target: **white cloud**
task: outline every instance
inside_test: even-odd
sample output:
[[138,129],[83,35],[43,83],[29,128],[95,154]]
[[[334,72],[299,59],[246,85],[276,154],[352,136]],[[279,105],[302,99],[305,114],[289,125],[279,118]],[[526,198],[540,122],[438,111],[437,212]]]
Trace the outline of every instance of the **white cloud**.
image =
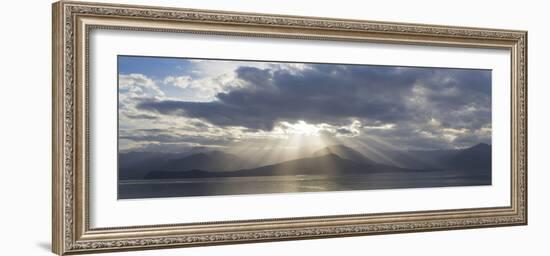
[[160,90],[155,81],[142,74],[132,73],[134,74],[119,75],[119,79],[118,83],[119,89],[122,89],[124,94],[124,90],[126,90],[134,96],[141,97],[139,96],[145,97],[164,96],[164,92]]
[[[193,78],[189,76],[167,76],[162,82],[163,86],[171,87],[171,90],[176,88],[181,91],[174,93],[173,97],[176,96],[174,100],[179,100],[199,102],[207,102],[216,100],[216,96],[218,93],[225,92],[234,87],[240,86],[239,82],[234,79],[234,75],[230,74],[222,74],[215,77]],[[169,90],[170,88],[165,88]]]
[[[368,119],[359,112],[352,110],[352,114],[329,124],[330,120],[320,118],[298,120],[305,117],[290,118],[286,117],[273,119],[268,129],[259,128],[236,122],[218,124],[212,120],[199,115],[195,116],[187,114],[188,118],[177,115],[167,115],[143,109],[138,109],[134,106],[142,99],[148,98],[187,102],[208,102],[215,101],[224,102],[216,97],[219,93],[231,92],[236,88],[250,86],[243,78],[238,78],[235,70],[240,67],[253,67],[261,69],[270,69],[271,74],[284,70],[293,75],[300,74],[313,67],[308,64],[228,61],[190,60],[191,64],[178,68],[180,71],[155,81],[142,74],[119,75],[119,79],[121,114],[121,124],[127,125],[128,129],[151,128],[165,129],[169,133],[161,135],[181,136],[181,138],[202,137],[206,139],[221,138],[230,138],[234,141],[239,140],[244,141],[282,139],[293,137],[329,137],[343,139],[358,137],[351,140],[375,136],[404,147],[432,148],[439,147],[460,146],[479,141],[490,141],[491,134],[490,117],[491,106],[485,101],[479,100],[482,104],[455,102],[443,111],[437,104],[447,104],[450,100],[459,101],[462,87],[452,86],[456,81],[450,77],[438,77],[439,83],[424,79],[412,81],[406,80],[408,85],[403,91],[403,108],[398,110],[411,112],[410,119]],[[367,98],[375,94],[382,101],[390,101],[400,96],[392,94],[386,97],[374,88],[372,93],[357,92]],[[277,102],[270,105],[270,109],[280,109],[288,106]],[[200,126],[189,125],[195,120],[191,118],[202,118]],[[407,72],[408,68],[396,68],[394,75]],[[268,116],[265,112],[253,113],[254,117]],[[300,108],[290,108],[289,113]],[[439,84],[451,84],[439,88]],[[344,124],[341,120],[350,120]],[[167,129],[171,127],[178,127],[178,129]],[[226,119],[234,119],[234,115]],[[300,102],[303,98],[296,97]],[[367,86],[356,87],[362,89]],[[163,143],[176,143],[171,141]]]
[[391,123],[387,123],[387,124],[372,126],[363,126],[364,129],[373,130],[388,130],[393,129],[397,126],[395,124]]
[[192,79],[190,76],[167,76],[163,81],[164,84],[173,85],[179,87],[183,89],[189,88],[191,85],[193,80]]

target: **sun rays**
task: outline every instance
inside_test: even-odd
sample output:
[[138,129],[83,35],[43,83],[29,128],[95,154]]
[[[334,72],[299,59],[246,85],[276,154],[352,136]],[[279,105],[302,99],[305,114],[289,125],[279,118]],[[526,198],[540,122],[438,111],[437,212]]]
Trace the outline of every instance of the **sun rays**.
[[[339,126],[330,125],[323,123],[309,123],[303,120],[295,122],[281,122],[271,131],[267,132],[263,131],[262,137],[258,137],[246,139],[227,145],[226,149],[231,153],[238,155],[245,155],[252,162],[258,165],[266,165],[307,157],[312,157],[313,153],[329,146],[336,145],[344,145],[349,146],[369,157],[376,159],[384,158],[383,160],[391,162],[376,146],[366,141],[358,136],[354,136],[337,134],[337,129],[348,129],[352,130],[353,134],[360,134],[360,122],[356,120],[352,120],[349,125]],[[389,145],[387,142],[374,144],[381,145],[379,144]],[[363,136],[370,137],[369,135],[362,134]]]

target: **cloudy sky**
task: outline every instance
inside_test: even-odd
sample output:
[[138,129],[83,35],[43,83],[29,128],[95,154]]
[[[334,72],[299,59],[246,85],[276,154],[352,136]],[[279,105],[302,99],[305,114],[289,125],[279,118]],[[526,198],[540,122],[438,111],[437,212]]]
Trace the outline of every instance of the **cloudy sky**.
[[491,143],[491,70],[483,70],[328,64],[314,64],[220,60],[118,56],[119,118],[119,143],[121,151],[151,151],[184,152],[194,148],[209,148],[249,154],[279,155],[279,158],[286,158],[333,144],[344,144],[359,149],[364,148],[374,152],[386,149],[444,149],[468,147],[481,142]]

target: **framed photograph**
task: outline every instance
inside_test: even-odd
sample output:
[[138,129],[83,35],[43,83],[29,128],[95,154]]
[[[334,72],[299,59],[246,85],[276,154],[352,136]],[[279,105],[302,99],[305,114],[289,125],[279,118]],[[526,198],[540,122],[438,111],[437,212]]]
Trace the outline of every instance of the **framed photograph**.
[[505,226],[527,225],[527,32],[507,30],[229,12],[61,1],[53,5],[53,251],[59,255],[80,253],[347,236]]

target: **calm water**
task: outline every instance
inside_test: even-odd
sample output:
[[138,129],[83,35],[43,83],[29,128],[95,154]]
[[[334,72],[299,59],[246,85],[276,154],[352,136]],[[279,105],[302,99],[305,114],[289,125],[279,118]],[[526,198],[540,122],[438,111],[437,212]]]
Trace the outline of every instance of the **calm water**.
[[353,176],[323,176],[315,175],[281,176],[237,177],[208,178],[200,179],[120,181],[118,185],[118,199],[172,197],[228,195],[251,194],[278,193],[305,192],[330,191],[364,190],[379,189],[440,187],[457,186],[491,185],[491,178],[480,176],[465,176],[460,174],[432,172],[414,173],[381,173]]

